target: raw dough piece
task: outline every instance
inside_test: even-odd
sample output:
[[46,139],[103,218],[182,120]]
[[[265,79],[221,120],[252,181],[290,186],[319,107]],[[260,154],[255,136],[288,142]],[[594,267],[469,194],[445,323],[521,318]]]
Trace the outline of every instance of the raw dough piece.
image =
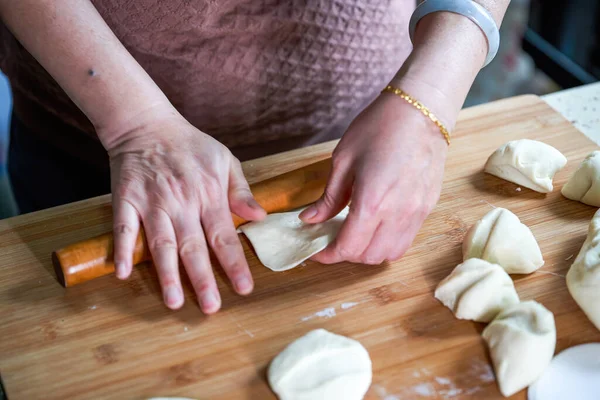
[[540,249],[530,229],[520,221],[518,217],[507,209],[495,208],[470,228],[463,242],[463,261],[472,258],[479,258],[501,266],[510,274],[526,274],[534,271],[541,267],[544,263]]
[[455,318],[486,322],[491,321],[503,309],[519,303],[519,298],[511,278],[501,266],[476,258],[472,258],[457,266],[450,275],[440,282],[435,292],[435,297],[454,312]]
[[567,399],[588,400],[598,400],[600,396],[600,343],[590,343],[569,348],[556,355],[544,373],[528,390],[528,400],[563,400]]
[[534,301],[525,301],[502,311],[484,330],[482,335],[488,345],[500,391],[505,397],[509,397],[530,385],[539,378],[549,364],[553,356],[556,343],[556,330],[553,314],[540,304]]
[[273,271],[283,271],[293,268],[320,251],[326,248],[328,244],[334,240],[349,211],[348,206],[335,217],[325,222],[318,224],[305,224],[298,217],[302,210],[290,212],[269,214],[263,221],[246,223],[238,228],[246,235],[252,244],[261,263]]
[[498,177],[541,193],[550,193],[553,189],[552,180],[555,174],[566,165],[567,160],[563,154],[553,147],[542,142],[526,139],[522,139],[509,142],[497,149],[489,158],[485,166],[485,172]]
[[564,196],[569,199],[579,201],[590,206],[600,207],[600,151],[594,151],[586,157],[575,172],[563,187],[561,191]]
[[595,326],[600,330],[600,210],[598,210],[593,217],[589,225],[588,231],[588,235],[578,255],[569,270],[566,276],[567,287],[571,295],[580,307]]
[[368,352],[359,342],[339,335],[333,334],[323,329],[318,329],[310,332],[292,343],[273,359],[267,373],[269,384],[280,400],[359,400],[363,398],[371,383],[372,375],[372,365]]

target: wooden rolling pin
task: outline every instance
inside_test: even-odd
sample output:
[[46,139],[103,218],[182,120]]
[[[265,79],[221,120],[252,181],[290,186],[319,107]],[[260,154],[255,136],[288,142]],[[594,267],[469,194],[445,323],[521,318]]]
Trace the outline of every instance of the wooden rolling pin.
[[[268,213],[287,211],[307,205],[317,200],[323,193],[331,166],[331,158],[255,184],[251,186],[251,190],[257,201]],[[70,245],[54,252],[52,258],[58,280],[65,287],[73,286],[114,272],[113,251],[113,236],[111,232],[97,237]],[[151,256],[146,241],[144,232],[141,228],[137,239],[133,259],[134,265],[150,260]],[[234,225],[237,227],[246,221],[236,215],[232,214]]]

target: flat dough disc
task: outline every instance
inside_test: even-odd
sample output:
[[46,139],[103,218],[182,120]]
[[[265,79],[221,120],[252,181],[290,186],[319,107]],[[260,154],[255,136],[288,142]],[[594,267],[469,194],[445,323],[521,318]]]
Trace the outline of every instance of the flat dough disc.
[[241,226],[238,229],[247,236],[255,250],[261,263],[273,271],[283,271],[293,268],[320,251],[326,248],[335,238],[350,209],[347,207],[336,216],[325,222],[317,224],[305,224],[298,217],[303,209],[291,212],[270,214],[263,221],[251,222]]
[[556,355],[542,376],[528,388],[528,400],[562,400],[567,399],[588,400],[598,400],[600,396],[600,343],[590,343],[569,348]]

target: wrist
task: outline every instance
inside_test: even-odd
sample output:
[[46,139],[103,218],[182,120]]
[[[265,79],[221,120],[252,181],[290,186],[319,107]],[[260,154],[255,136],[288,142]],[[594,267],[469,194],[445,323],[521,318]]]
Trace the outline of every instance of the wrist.
[[376,102],[389,117],[381,116],[379,118],[385,126],[389,123],[396,127],[390,131],[403,135],[409,135],[409,142],[405,142],[404,144],[415,150],[424,150],[433,154],[437,154],[445,157],[448,148],[448,144],[446,139],[439,127],[418,108],[416,107],[414,102],[411,104],[406,97],[402,96],[397,92],[388,90],[384,90],[376,101]]
[[464,16],[447,12],[440,12],[426,15],[419,23],[415,33],[413,50],[410,55],[392,81],[392,85],[401,88],[426,105],[446,126],[450,131],[454,127],[458,113],[461,109],[471,85],[484,62],[487,52],[487,43],[484,36],[477,25]]
[[114,149],[122,145],[123,143],[135,138],[141,136],[160,121],[181,117],[177,110],[168,102],[161,101],[157,101],[138,108],[126,110],[119,115],[112,119],[108,118],[98,124],[94,124],[97,134],[103,146],[109,153]]

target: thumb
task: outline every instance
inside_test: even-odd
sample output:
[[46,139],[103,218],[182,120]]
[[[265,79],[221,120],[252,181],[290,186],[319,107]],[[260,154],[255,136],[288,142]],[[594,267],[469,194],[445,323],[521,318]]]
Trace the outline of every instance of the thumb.
[[343,169],[336,168],[334,164],[323,195],[312,205],[305,209],[299,216],[301,220],[307,223],[318,223],[323,222],[337,215],[349,202],[352,192],[352,187],[353,177],[350,168]]
[[246,220],[250,221],[263,219],[266,215],[266,211],[258,204],[251,192],[250,188],[242,170],[240,162],[236,159],[234,159],[230,168],[229,181],[228,197],[230,209],[233,213]]

